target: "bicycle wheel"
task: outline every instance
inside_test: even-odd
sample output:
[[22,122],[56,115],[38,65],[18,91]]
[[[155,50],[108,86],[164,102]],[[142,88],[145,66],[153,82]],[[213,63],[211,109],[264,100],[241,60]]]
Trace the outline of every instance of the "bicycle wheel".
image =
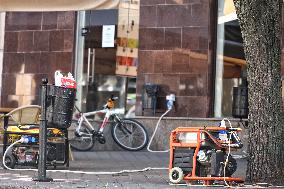
[[118,145],[124,149],[131,151],[137,151],[142,149],[147,145],[148,141],[148,135],[146,130],[142,124],[132,119],[122,119],[122,121],[117,123],[112,126],[112,135],[114,140]]
[[[92,131],[83,123],[81,126],[81,127],[80,131],[84,133],[89,134],[89,136],[87,135],[78,136],[75,134],[75,130],[73,133],[72,131],[72,134],[69,138],[69,143],[71,147],[72,148],[79,151],[88,151],[92,149],[94,145],[94,140],[92,136]],[[78,126],[78,122],[72,122],[71,126],[74,126],[76,129]]]

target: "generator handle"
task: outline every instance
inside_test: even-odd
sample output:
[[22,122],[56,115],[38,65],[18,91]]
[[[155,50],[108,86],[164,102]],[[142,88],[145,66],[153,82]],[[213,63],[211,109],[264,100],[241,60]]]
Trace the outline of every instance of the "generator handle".
[[227,129],[230,131],[238,131],[238,132],[243,130],[240,128],[235,128],[231,127]]
[[233,144],[229,144],[231,145],[231,147],[240,149],[241,147],[242,149],[243,145],[240,138],[239,137],[236,132],[232,131],[231,136],[232,134],[232,138]]

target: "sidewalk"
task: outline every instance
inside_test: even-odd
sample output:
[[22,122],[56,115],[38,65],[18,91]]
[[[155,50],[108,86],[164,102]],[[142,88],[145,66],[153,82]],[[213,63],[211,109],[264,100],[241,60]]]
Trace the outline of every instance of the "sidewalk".
[[[125,188],[134,189],[153,188],[157,189],[172,188],[191,188],[194,186],[176,185],[169,185],[168,180],[168,169],[160,170],[149,170],[144,172],[132,173],[124,173],[117,175],[97,175],[86,172],[109,172],[125,170],[142,169],[148,167],[162,167],[166,168],[168,165],[169,157],[168,153],[133,152],[124,151],[102,151],[98,152],[73,152],[74,160],[70,162],[69,170],[76,171],[83,171],[86,173],[81,173],[77,174],[68,172],[69,173],[59,172],[47,172],[47,177],[53,178],[55,181],[48,183],[32,181],[32,177],[36,176],[38,172],[26,171],[11,171],[0,169],[0,189],[5,188],[20,188],[24,189],[33,188],[108,188],[127,189]],[[246,163],[245,159],[237,159],[238,163],[238,169],[235,175],[244,178],[245,175]],[[222,188],[224,187],[211,187],[199,186],[193,188]],[[252,189],[257,187],[248,187]]]

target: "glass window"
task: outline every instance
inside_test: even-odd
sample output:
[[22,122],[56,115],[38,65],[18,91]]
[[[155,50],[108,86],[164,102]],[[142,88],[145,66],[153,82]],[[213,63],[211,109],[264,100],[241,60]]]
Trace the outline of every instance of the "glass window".
[[215,94],[214,113],[216,117],[232,116],[233,92],[233,88],[245,83],[246,62],[245,62],[243,46],[243,41],[239,24],[237,18],[234,5],[233,0],[218,0],[218,21],[217,32],[216,69],[215,90]]
[[123,114],[128,110],[132,108],[133,109],[136,99],[136,81],[138,58],[138,42],[139,20],[139,0],[122,0],[117,8],[105,10],[88,10],[83,13],[81,20],[83,27],[83,29],[78,22],[78,27],[82,28],[83,43],[81,46],[83,61],[76,64],[77,94],[78,101],[77,104],[81,109],[83,111],[90,111],[102,108],[102,106],[111,95],[120,97],[116,104],[116,108]]

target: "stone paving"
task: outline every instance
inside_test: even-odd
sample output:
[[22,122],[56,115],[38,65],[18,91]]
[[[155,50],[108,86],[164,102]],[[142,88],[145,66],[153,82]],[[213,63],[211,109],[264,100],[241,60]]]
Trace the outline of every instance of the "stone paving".
[[[170,185],[168,182],[168,171],[166,168],[168,166],[169,154],[167,153],[134,152],[122,151],[102,151],[98,152],[73,152],[74,160],[70,162],[69,170],[74,171],[81,171],[85,172],[75,173],[67,172],[68,170],[64,167],[60,167],[56,169],[61,169],[61,172],[47,172],[47,177],[53,178],[53,182],[38,182],[32,181],[32,177],[36,176],[38,172],[32,171],[11,171],[3,169],[0,169],[0,189],[9,188],[35,189],[42,188],[105,188],[130,189],[169,188],[201,188],[224,188],[222,187],[189,186],[187,185]],[[111,172],[120,171],[124,169],[131,170],[136,170],[145,168],[147,167],[164,168],[166,169],[156,170],[150,170],[142,172],[115,174],[98,174],[102,172]],[[235,175],[244,178],[246,161],[243,157],[237,160],[238,162],[238,170]],[[247,186],[241,188],[258,188],[255,186]],[[280,188],[284,188],[284,187],[277,187]]]

